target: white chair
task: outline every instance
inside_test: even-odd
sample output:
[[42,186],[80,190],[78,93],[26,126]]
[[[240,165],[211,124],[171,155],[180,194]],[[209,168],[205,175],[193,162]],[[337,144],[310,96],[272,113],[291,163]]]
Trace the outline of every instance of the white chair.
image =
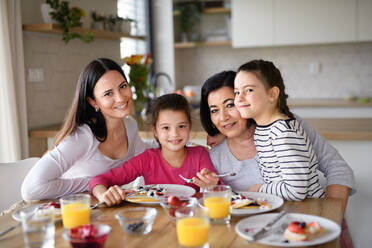
[[30,158],[14,162],[6,163],[0,163],[0,212],[4,211],[14,204],[22,200],[21,191],[21,186],[24,179],[27,173],[32,167],[40,158],[33,157],[35,158]]

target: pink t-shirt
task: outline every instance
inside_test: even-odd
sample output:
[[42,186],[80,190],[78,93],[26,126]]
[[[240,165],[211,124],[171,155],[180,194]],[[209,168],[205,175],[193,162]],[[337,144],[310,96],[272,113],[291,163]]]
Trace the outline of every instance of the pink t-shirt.
[[152,149],[148,149],[141,154],[123,163],[120,167],[112,169],[105,173],[94,177],[90,182],[90,192],[96,185],[101,184],[107,187],[115,185],[121,185],[129,183],[139,176],[143,176],[146,184],[178,184],[190,186],[199,192],[199,187],[194,184],[188,184],[178,176],[180,174],[187,178],[191,178],[197,175],[195,174],[205,168],[212,172],[216,172],[210,159],[208,152],[204,147],[198,146],[194,147],[187,147],[187,155],[181,167],[179,168],[172,168],[165,160],[161,154],[160,148]]

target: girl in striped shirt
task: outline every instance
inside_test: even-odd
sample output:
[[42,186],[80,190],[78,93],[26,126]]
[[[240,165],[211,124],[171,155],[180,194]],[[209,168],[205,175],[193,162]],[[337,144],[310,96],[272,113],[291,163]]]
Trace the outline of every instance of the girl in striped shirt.
[[265,183],[253,185],[248,189],[251,191],[257,191],[282,196],[285,200],[300,201],[307,197],[314,198],[318,198],[324,196],[324,191],[319,182],[317,171],[318,161],[313,149],[312,145],[299,121],[294,118],[287,105],[287,100],[288,96],[285,92],[285,88],[281,74],[272,62],[261,60],[253,60],[241,66],[238,70],[234,83],[235,100],[234,102],[243,118],[253,118],[257,124],[254,136],[254,140],[259,157],[260,171],[263,177]]

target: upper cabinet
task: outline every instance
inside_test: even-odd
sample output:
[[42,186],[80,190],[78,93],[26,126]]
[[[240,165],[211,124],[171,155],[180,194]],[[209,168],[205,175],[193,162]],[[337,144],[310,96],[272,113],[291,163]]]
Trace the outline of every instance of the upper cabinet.
[[372,39],[372,0],[358,0],[357,3],[357,11],[358,15],[357,22],[358,26],[357,33],[357,37],[358,41],[371,41]]
[[275,0],[274,25],[275,35],[274,44],[281,45],[306,44],[310,44],[338,42],[348,42],[356,40],[356,1],[350,0]]
[[252,0],[248,1],[244,0],[232,0],[232,19],[231,23],[232,39],[232,43],[233,47],[259,46],[263,46],[267,45],[270,46],[274,44],[274,29],[273,25],[274,21],[274,17],[273,13],[274,9],[274,0]]
[[270,0],[232,0],[232,43],[233,47],[243,47],[289,45],[312,44],[348,42],[365,41],[372,40],[372,0]]

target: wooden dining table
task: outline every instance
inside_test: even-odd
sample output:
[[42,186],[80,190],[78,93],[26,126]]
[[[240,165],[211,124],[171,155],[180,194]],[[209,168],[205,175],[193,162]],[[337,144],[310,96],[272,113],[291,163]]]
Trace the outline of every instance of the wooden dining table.
[[[91,223],[98,224],[107,224],[111,226],[112,230],[104,246],[108,248],[124,247],[128,248],[133,247],[178,247],[175,222],[170,220],[160,205],[145,205],[148,207],[153,207],[159,210],[151,232],[143,236],[132,236],[124,232],[118,221],[115,219],[114,215],[121,210],[129,208],[140,207],[145,206],[135,203],[123,202],[122,204],[114,207],[100,207],[91,211]],[[307,199],[301,202],[291,202],[285,201],[282,207],[273,211],[274,213],[284,209],[287,213],[298,213],[309,214],[324,217],[333,221],[340,225],[342,221],[342,204],[341,200],[335,199]],[[232,216],[230,225],[215,224],[211,224],[209,242],[210,247],[271,247],[258,243],[249,243],[238,235],[235,231],[235,224],[247,216]],[[0,238],[0,247],[24,247],[23,235],[21,225]],[[56,221],[55,244],[56,248],[70,247],[69,241],[65,240],[62,236],[64,230],[62,221]],[[8,227],[17,223],[12,217],[11,213],[0,216],[0,231]],[[337,239],[327,243],[311,247],[339,247],[339,240]],[[92,204],[97,203],[96,199],[92,199]]]

